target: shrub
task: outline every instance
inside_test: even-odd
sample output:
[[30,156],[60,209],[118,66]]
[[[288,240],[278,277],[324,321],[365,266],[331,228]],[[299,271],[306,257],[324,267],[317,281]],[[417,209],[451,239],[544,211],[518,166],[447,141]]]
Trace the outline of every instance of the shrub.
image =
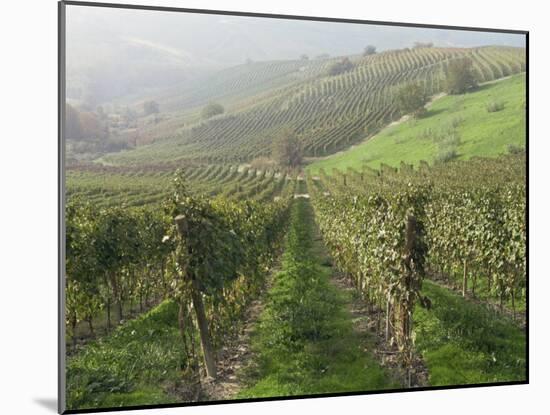
[[487,103],[486,108],[489,113],[497,112],[502,110],[506,107],[505,106],[504,102],[500,101],[494,101]]
[[352,62],[351,62],[348,57],[344,58],[340,61],[336,62],[330,66],[328,71],[328,75],[333,76],[341,74],[349,71],[353,69],[354,66]]
[[452,160],[458,157],[458,148],[461,142],[461,138],[455,131],[451,131],[444,135],[438,137],[439,140],[438,145],[438,152],[435,158],[435,163],[444,163]]
[[448,162],[458,157],[458,154],[456,150],[452,149],[443,149],[445,150],[440,150],[436,156],[435,160],[435,163],[443,163]]
[[507,148],[509,154],[520,154],[525,152],[525,148],[524,147],[512,144],[509,144]]
[[207,119],[217,115],[225,113],[224,112],[224,108],[221,104],[217,103],[211,102],[204,107],[201,113],[201,115],[203,119]]
[[455,129],[461,125],[464,121],[464,118],[461,116],[456,116],[452,118],[450,124],[453,129]]
[[467,58],[463,58],[459,59],[456,59],[449,62],[446,73],[446,89],[449,94],[462,94],[477,87],[477,81],[475,78],[473,71],[473,67],[471,59]]
[[376,53],[376,47],[372,45],[367,45],[369,46],[366,46],[363,52],[363,56],[367,56],[372,55]]
[[427,97],[421,85],[415,83],[411,83],[400,88],[397,94],[397,104],[402,114],[412,113],[414,117],[419,117],[425,113],[425,105],[427,101]]

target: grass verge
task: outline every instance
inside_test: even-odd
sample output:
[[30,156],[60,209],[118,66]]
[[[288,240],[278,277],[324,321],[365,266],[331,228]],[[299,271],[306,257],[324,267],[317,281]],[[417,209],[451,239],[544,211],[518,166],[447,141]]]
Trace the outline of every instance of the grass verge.
[[182,376],[179,369],[182,365],[183,357],[180,337],[177,324],[177,307],[172,301],[165,301],[150,311],[118,328],[110,335],[104,338],[90,343],[78,353],[67,360],[67,409],[82,409],[104,407],[115,407],[179,402],[176,396],[170,396],[166,391],[170,388],[176,388]]
[[479,304],[468,301],[447,289],[428,281],[424,281],[422,292],[432,300],[432,307],[429,311],[417,305],[414,312],[415,348],[421,353],[429,371],[429,381],[431,386],[455,385],[526,380],[526,337],[523,331],[510,322]]

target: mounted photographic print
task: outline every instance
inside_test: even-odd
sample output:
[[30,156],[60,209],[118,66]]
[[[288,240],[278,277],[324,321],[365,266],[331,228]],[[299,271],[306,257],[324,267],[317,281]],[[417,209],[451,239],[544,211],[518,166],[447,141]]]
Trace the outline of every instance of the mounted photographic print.
[[59,411],[69,413],[327,396],[528,383],[527,169],[528,153],[528,33],[520,31],[92,3],[59,2],[60,228],[60,346]]

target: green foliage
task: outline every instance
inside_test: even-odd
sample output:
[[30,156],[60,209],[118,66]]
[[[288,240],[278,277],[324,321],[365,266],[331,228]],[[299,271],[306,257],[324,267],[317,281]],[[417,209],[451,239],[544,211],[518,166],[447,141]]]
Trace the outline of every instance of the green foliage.
[[525,147],[520,146],[512,144],[509,144],[507,148],[509,154],[520,154],[525,153]]
[[[408,208],[413,210],[421,228],[418,264],[421,277],[424,263],[433,275],[450,275],[452,280],[462,282],[465,272],[469,293],[484,301],[497,300],[516,311],[523,311],[526,285],[526,233],[525,154],[517,154],[494,159],[481,159],[430,166],[424,162],[417,171],[403,162],[399,170],[384,164],[379,172],[368,168],[359,172],[349,169],[344,173],[335,170],[330,177],[321,170],[319,180],[309,178],[316,214],[325,240],[338,267],[354,278],[359,291],[368,303],[376,307],[390,297],[390,307],[395,307],[403,297],[417,299],[408,311],[413,317],[412,336],[416,350],[422,353],[430,371],[430,384],[441,385],[520,380],[525,379],[525,334],[503,315],[490,312],[485,306],[472,303],[445,290],[419,280],[405,291],[402,278],[411,271],[403,265],[403,217]],[[392,312],[390,308],[391,328],[399,328],[402,314]],[[398,337],[403,334],[396,331],[397,341],[405,351],[408,344]]]
[[[83,165],[70,167],[67,173],[67,195],[69,200],[77,198],[88,201],[95,206],[102,208],[117,206],[136,207],[157,206],[171,194],[171,180],[175,167],[159,166],[111,168],[100,166]],[[190,193],[197,195],[218,196],[235,200],[250,199],[264,202],[271,201],[276,197],[284,198],[291,193],[296,180],[280,173],[272,160],[267,163],[258,164],[252,169],[240,169],[235,165],[188,165],[181,169]],[[256,168],[266,174],[256,174]]]
[[441,188],[432,195],[431,201],[427,208],[426,226],[430,249],[430,263],[432,268],[441,272],[461,275],[466,265],[467,277],[475,294],[477,280],[486,279],[489,295],[502,301],[511,296],[514,300],[524,292],[526,281],[526,238],[525,221],[526,197],[524,184],[503,184],[492,187],[479,185],[471,189],[457,189],[450,186]]
[[201,115],[203,119],[207,119],[224,113],[224,108],[221,104],[213,102],[211,102],[205,106],[201,112]]
[[450,94],[462,94],[476,88],[478,83],[473,70],[473,61],[469,58],[462,58],[458,59],[454,59],[449,62],[446,71],[446,91]]
[[425,112],[425,107],[428,98],[423,87],[419,84],[411,83],[400,88],[397,95],[398,108],[402,114],[411,114],[415,117],[421,117]]
[[410,363],[412,347],[411,330],[411,321],[412,311],[417,300],[424,301],[419,295],[424,275],[424,263],[427,250],[423,228],[424,206],[427,200],[428,191],[425,187],[408,185],[402,188],[382,193],[373,189],[365,195],[356,196],[349,192],[343,192],[337,196],[317,194],[314,198],[315,211],[324,239],[338,267],[355,280],[356,285],[367,300],[374,304],[387,304],[391,311],[388,317],[394,330],[393,336],[406,362]]
[[142,404],[178,402],[177,398],[166,393],[160,385],[175,385],[181,375],[178,368],[182,366],[183,357],[180,337],[177,325],[177,306],[172,302],[167,301],[151,311],[130,322],[102,340],[89,344],[83,351],[69,358],[67,364],[67,408],[72,409],[107,407],[114,401],[119,405],[129,406]]
[[434,164],[441,163],[445,163],[455,159],[459,157],[458,150],[461,143],[461,139],[455,129],[447,131],[446,135],[442,137],[438,137],[437,144],[438,152],[434,160]]
[[[103,342],[94,343],[77,352],[67,375],[69,404],[81,408],[91,402],[102,402],[113,392],[122,403],[145,398],[138,393],[151,389],[154,399],[168,399],[156,382],[178,377],[176,367],[186,370],[197,361],[195,341],[196,329],[188,316],[190,308],[190,280],[197,280],[205,305],[209,334],[218,348],[238,326],[237,322],[249,302],[258,292],[284,226],[288,198],[267,205],[257,202],[230,202],[222,198],[214,199],[190,195],[181,170],[174,177],[172,197],[163,204],[163,209],[126,209],[118,207],[99,209],[75,201],[69,205],[67,216],[67,322],[71,329],[83,313],[94,313],[98,304],[104,304],[112,298],[119,306],[119,315],[125,298],[155,290],[175,300],[170,306],[178,310],[168,319],[178,333],[177,366],[172,360],[170,374],[162,362],[165,345],[155,343],[155,331],[148,326],[146,332],[142,328],[161,314],[149,314],[120,328]],[[173,219],[178,214],[185,218],[185,229],[176,230]],[[144,364],[154,364],[156,358],[160,361],[158,368],[144,368]],[[140,360],[139,365],[130,366],[130,361]],[[142,333],[149,333],[146,342]]]
[[[383,252],[374,240],[370,245],[362,241],[368,237],[368,229],[382,229],[387,236],[389,232],[375,220],[376,215],[382,215],[388,204],[379,202],[379,212],[368,213],[366,198],[372,203],[414,189],[419,189],[423,192],[422,209],[418,211],[418,218],[424,225],[424,239],[428,248],[427,261],[431,270],[450,276],[454,280],[462,281],[466,261],[467,283],[472,291],[485,299],[497,299],[503,306],[505,302],[513,309],[519,307],[525,296],[526,278],[526,234],[525,215],[526,205],[525,182],[525,154],[520,153],[493,159],[474,159],[467,161],[455,161],[430,167],[426,162],[417,171],[404,164],[399,170],[386,166],[379,172],[366,169],[361,173],[348,169],[344,186],[343,173],[336,171],[331,178],[323,173],[320,180],[329,191],[317,190],[316,205],[320,207],[321,228],[326,220],[329,225],[326,236],[331,239],[335,237],[335,259],[350,273],[360,276],[362,271],[367,275],[377,269],[375,264],[370,268],[360,269],[369,263],[360,256],[374,250],[379,253]],[[355,221],[365,224],[365,229],[361,228],[361,243],[344,242],[359,228]],[[389,275],[381,268],[377,273]],[[356,193],[356,202],[349,194]],[[380,258],[380,264],[386,263],[386,259]],[[354,203],[361,207],[353,209]]]
[[291,131],[287,129],[278,135],[274,140],[272,144],[272,157],[279,165],[292,168],[298,167],[302,162],[302,145],[298,137]]

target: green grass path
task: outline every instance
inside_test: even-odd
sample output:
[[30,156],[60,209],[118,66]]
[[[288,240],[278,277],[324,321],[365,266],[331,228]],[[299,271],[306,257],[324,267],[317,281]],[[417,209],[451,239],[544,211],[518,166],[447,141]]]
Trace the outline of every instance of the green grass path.
[[308,200],[297,199],[292,208],[290,229],[283,258],[282,271],[275,275],[274,284],[270,292],[252,343],[256,361],[245,371],[243,379],[248,386],[239,393],[238,398],[250,398],[361,391],[366,391],[396,387],[373,357],[366,354],[362,349],[368,340],[364,335],[354,332],[352,319],[345,305],[351,300],[350,295],[340,290],[330,283],[331,269],[327,264],[322,242],[316,235],[312,209]]

